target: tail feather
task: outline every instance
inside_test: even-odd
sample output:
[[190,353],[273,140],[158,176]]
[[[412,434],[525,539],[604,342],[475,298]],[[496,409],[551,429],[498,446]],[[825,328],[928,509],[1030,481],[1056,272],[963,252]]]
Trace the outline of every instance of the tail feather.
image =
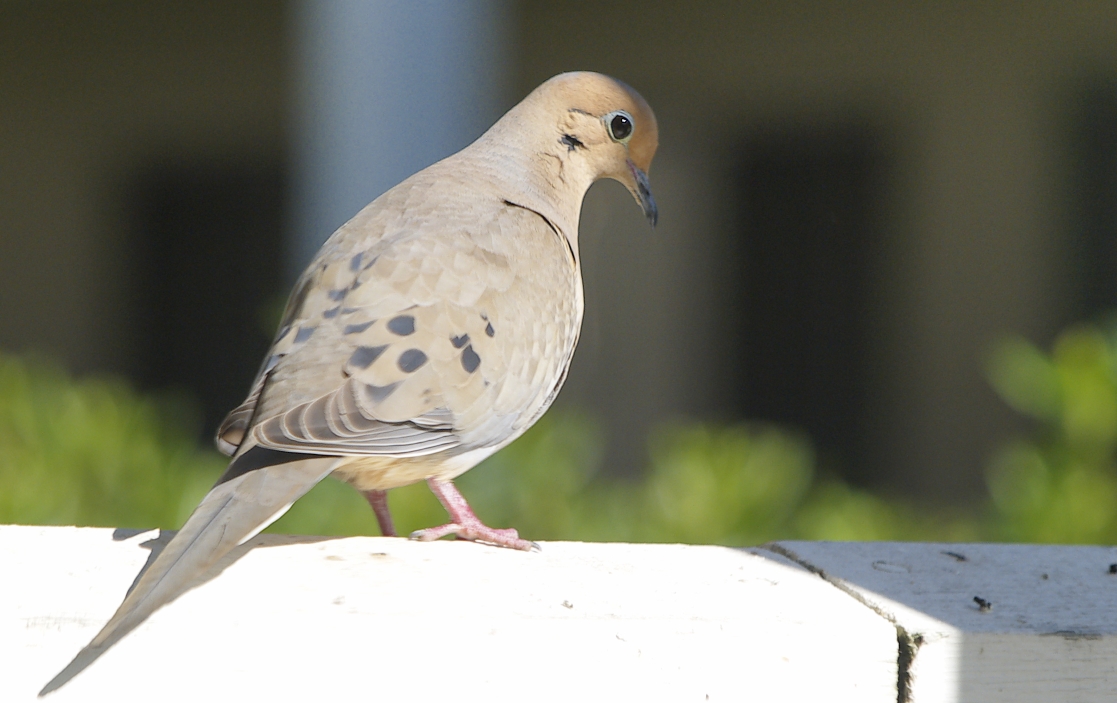
[[235,547],[250,539],[288,510],[290,505],[331,472],[337,463],[337,458],[316,456],[249,472],[215,486],[200,503],[177,534],[143,574],[109,621],[87,646],[81,650],[71,663],[50,681],[38,695],[44,695],[62,686],[158,609],[190,589],[195,581]]

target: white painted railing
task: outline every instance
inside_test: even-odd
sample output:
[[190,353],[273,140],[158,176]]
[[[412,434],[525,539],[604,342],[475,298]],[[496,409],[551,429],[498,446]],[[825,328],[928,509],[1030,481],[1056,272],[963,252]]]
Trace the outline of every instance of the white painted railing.
[[[834,543],[783,542],[759,548],[547,542],[539,553],[522,553],[459,542],[415,543],[403,539],[264,536],[256,538],[194,589],[157,613],[47,701],[691,701],[1097,701],[1117,699],[1117,572],[1113,548],[974,544]],[[109,529],[0,526],[0,701],[29,701],[105,623],[146,561],[157,533],[124,534]]]

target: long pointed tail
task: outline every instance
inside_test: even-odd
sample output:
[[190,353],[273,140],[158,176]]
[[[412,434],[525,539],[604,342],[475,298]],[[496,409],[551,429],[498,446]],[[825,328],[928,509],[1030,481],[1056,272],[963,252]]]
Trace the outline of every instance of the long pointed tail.
[[50,681],[38,695],[44,695],[62,686],[158,609],[188,590],[193,582],[236,546],[250,539],[285,512],[291,504],[331,472],[338,460],[334,458],[317,456],[254,470],[216,485],[195,509],[182,528],[145,572],[108,622],[86,647],[81,650],[71,663]]

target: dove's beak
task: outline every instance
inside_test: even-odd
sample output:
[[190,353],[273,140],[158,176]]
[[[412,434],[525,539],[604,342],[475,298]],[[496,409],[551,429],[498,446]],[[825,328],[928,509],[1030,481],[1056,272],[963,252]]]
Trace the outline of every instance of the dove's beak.
[[635,188],[634,195],[640,204],[645,215],[650,224],[654,227],[657,223],[658,213],[656,202],[651,192],[647,174],[639,168],[630,160],[626,162],[635,182]]

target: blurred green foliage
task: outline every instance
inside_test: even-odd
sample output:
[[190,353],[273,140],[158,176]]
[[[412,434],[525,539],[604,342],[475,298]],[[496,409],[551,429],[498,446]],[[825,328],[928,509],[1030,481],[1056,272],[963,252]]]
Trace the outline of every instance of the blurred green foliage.
[[991,498],[988,521],[991,538],[1015,541],[1075,543],[1117,543],[1117,325],[1074,326],[1061,334],[1048,355],[1020,338],[1003,341],[991,356],[989,378],[1004,400],[1031,421],[1032,431],[1003,445],[994,456],[986,476]]
[[[968,513],[945,514],[867,492],[819,473],[809,438],[790,429],[757,423],[726,425],[682,423],[660,427],[649,444],[648,467],[641,480],[623,480],[602,469],[604,438],[600,427],[587,415],[549,413],[522,438],[457,480],[479,516],[493,526],[514,526],[531,539],[604,540],[750,545],[780,538],[847,540],[887,539],[962,540],[988,539],[1052,542],[1117,542],[1117,332],[1099,327],[1075,327],[1060,336],[1049,355],[1021,339],[1004,340],[989,358],[989,378],[1008,404],[1031,420],[1031,430],[998,449],[987,472],[990,499],[985,507]],[[198,414],[183,397],[141,395],[120,381],[94,378],[77,381],[56,366],[0,354],[0,522],[173,528],[179,526],[224,467],[226,458],[196,445]],[[269,530],[305,534],[377,534],[375,519],[361,495],[335,480],[323,481]],[[388,497],[401,533],[445,522],[445,513],[423,484],[393,490]]]
[[98,378],[75,380],[57,366],[0,354],[0,523],[107,525],[130,527],[177,526],[186,518],[225,464],[218,455],[198,450],[193,439],[200,423],[197,414],[183,398],[141,396],[120,381]]

